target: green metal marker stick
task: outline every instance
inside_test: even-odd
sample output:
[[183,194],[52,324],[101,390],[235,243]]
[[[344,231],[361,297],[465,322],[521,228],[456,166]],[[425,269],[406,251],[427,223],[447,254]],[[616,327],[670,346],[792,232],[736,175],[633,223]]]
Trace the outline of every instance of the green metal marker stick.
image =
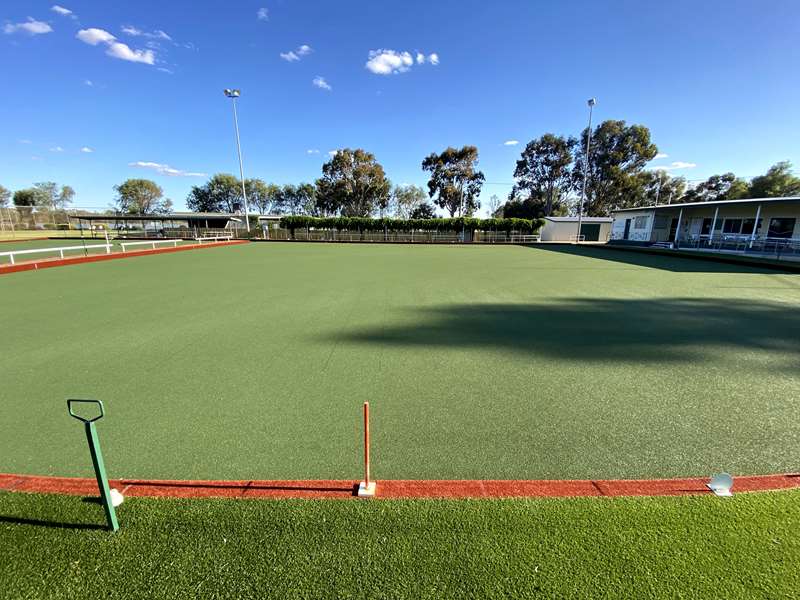
[[[109,529],[114,533],[118,530],[119,526],[111,497],[110,489],[97,433],[95,422],[104,416],[103,402],[98,400],[68,399],[68,411],[71,416],[83,422],[88,443],[104,510]],[[77,414],[73,411],[73,404],[93,404],[99,407],[100,413],[93,418],[89,419]]]

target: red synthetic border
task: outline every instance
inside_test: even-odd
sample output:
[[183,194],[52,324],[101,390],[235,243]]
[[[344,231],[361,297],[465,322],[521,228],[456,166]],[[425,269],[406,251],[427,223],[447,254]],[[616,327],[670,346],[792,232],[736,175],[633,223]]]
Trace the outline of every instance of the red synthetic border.
[[125,252],[118,252],[110,254],[100,254],[60,259],[46,259],[9,265],[0,266],[0,275],[16,272],[36,270],[69,265],[127,258],[200,249],[212,248],[249,243],[249,240],[230,240],[232,241],[214,242],[206,244],[192,244],[166,248],[148,249]]
[[[393,499],[423,499],[575,497],[668,496],[708,494],[706,478],[682,478],[678,479],[632,480],[378,480],[376,498]],[[300,498],[319,499],[324,498],[341,499],[356,498],[359,482],[344,480],[259,480],[244,481],[150,480],[114,479],[109,483],[127,496],[185,498],[250,498],[275,499]],[[35,493],[51,493],[71,495],[96,495],[98,491],[96,479],[6,474],[0,474],[0,490]],[[779,474],[735,477],[733,493],[765,491],[800,488],[800,474]]]

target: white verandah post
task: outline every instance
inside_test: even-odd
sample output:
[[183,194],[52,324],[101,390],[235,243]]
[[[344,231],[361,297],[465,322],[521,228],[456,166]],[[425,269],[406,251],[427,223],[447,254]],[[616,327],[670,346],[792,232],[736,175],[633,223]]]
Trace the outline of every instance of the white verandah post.
[[708,244],[710,247],[713,243],[714,234],[716,227],[716,223],[718,219],[719,205],[715,206],[715,211],[713,219],[709,236]]
[[677,245],[678,240],[679,240],[682,223],[683,208],[681,208],[679,214],[678,221],[675,234],[673,241],[673,245]]
[[757,211],[754,224],[749,243],[749,249],[752,249],[756,234],[758,227],[758,222],[760,218],[761,210],[762,206],[760,203],[757,208]]

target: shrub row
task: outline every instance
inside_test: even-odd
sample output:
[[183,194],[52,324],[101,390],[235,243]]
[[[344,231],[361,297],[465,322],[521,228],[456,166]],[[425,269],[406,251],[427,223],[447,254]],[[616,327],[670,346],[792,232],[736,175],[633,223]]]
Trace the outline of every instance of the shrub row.
[[541,219],[525,219],[513,218],[497,219],[493,218],[485,219],[464,217],[455,218],[415,219],[370,218],[356,217],[330,217],[286,216],[281,218],[280,227],[293,231],[299,228],[334,229],[341,231],[458,231],[464,229],[472,231],[511,231],[533,233],[539,230],[545,222]]

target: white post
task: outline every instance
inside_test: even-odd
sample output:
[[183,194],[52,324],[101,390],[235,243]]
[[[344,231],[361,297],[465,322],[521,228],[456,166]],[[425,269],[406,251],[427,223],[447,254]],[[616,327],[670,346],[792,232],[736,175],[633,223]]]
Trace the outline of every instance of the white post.
[[708,243],[710,247],[713,243],[713,239],[716,226],[716,223],[718,219],[719,205],[715,206],[715,211],[710,232],[709,240]]
[[762,205],[760,203],[757,208],[757,211],[754,224],[749,243],[749,249],[752,249],[756,234],[760,217]]
[[679,213],[678,222],[673,242],[673,245],[677,245],[678,240],[679,240],[682,223],[683,208],[681,208]]

